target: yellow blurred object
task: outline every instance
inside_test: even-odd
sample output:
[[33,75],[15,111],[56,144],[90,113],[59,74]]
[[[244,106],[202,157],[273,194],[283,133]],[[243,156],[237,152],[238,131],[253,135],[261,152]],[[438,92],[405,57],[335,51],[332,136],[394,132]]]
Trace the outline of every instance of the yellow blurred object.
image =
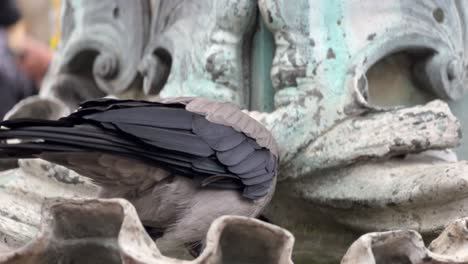
[[54,29],[53,34],[50,40],[50,47],[55,50],[58,46],[59,41],[61,37],[60,30],[60,14],[61,4],[61,0],[51,0],[51,5],[53,9],[54,15]]
[[12,31],[13,40],[10,43],[13,49],[17,48],[19,43],[24,39],[23,35],[31,36],[47,45],[50,49],[55,50],[61,37],[60,30],[60,17],[62,0],[16,0],[22,14],[20,25],[15,25]]

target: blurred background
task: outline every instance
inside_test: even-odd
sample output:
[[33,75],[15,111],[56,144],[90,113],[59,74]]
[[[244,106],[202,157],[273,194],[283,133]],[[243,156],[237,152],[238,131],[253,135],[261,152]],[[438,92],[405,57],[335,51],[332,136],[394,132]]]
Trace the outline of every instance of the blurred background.
[[0,118],[3,118],[6,112],[20,100],[37,93],[43,78],[47,70],[60,38],[59,25],[60,27],[60,0],[2,0],[0,3],[0,87],[1,91],[0,98]]

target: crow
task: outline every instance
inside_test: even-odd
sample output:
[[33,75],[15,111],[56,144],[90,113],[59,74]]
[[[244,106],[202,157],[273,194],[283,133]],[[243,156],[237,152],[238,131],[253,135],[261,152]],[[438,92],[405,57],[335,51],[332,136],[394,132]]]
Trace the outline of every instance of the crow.
[[155,101],[104,99],[97,99],[84,102],[73,114],[56,120],[19,119],[0,121],[0,158],[40,158],[68,168],[88,178],[101,187],[100,198],[125,198],[134,205],[145,228],[161,250],[171,252],[185,247],[195,257],[204,246],[204,238],[212,221],[223,215],[258,216],[271,199],[275,189],[278,160],[278,152],[275,140],[266,128],[231,103],[221,103],[198,97],[183,97]]

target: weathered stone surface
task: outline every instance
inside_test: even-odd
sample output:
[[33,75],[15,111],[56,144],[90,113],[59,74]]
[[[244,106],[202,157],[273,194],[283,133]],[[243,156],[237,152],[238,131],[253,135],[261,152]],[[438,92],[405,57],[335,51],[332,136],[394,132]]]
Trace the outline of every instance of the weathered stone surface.
[[427,235],[442,230],[448,219],[456,219],[468,215],[468,208],[466,204],[468,176],[468,162],[464,161],[456,162],[441,161],[436,158],[427,157],[425,158],[417,157],[404,160],[396,160],[359,165],[327,172],[305,180],[296,182],[291,186],[297,195],[315,205],[324,213],[331,216],[339,223],[351,229],[366,232],[400,229],[412,229]]
[[468,255],[466,251],[467,245],[466,239],[467,233],[466,224],[467,218],[455,221],[448,225],[446,229],[426,248],[421,236],[415,231],[406,231],[402,230],[367,234],[358,239],[349,249],[340,263],[345,264],[357,263],[364,264],[389,263],[411,263],[418,264],[422,263],[433,264],[455,264],[468,262]]
[[461,136],[459,121],[452,114],[446,103],[439,101],[434,101],[424,106],[420,106],[370,113],[338,123],[334,128],[323,134],[303,149],[299,150],[295,158],[291,161],[291,165],[283,168],[282,177],[289,177],[306,176],[315,171],[346,166],[358,162],[380,159],[396,155],[420,152],[429,149],[444,149],[457,146]]
[[[395,1],[381,4],[374,1],[316,1],[302,0],[293,6],[282,0],[259,0],[259,6],[263,17],[275,37],[276,51],[271,74],[276,93],[275,98],[276,110],[271,113],[252,113],[272,131],[280,145],[283,161],[291,175],[307,175],[307,163],[314,162],[306,157],[315,150],[312,145],[331,132],[337,129],[340,123],[357,119],[369,112],[388,109],[369,104],[366,72],[370,67],[383,58],[397,51],[405,51],[419,54],[413,63],[420,66],[415,68],[414,75],[426,89],[434,91],[442,98],[459,98],[465,92],[462,84],[466,78],[465,74],[459,72],[459,63],[453,63],[454,75],[448,80],[447,69],[452,60],[463,62],[465,58],[465,49],[463,40],[465,20],[464,13],[467,7],[461,2],[428,1],[424,2],[403,2]],[[435,20],[434,13],[445,15],[443,21]]]
[[[417,107],[435,98],[459,98],[464,92],[465,73],[454,75],[453,83],[447,79],[447,66],[452,57],[465,64],[464,32],[466,28],[464,12],[467,8],[463,2],[445,2],[439,1],[378,3],[374,1],[299,1],[295,6],[280,0],[259,1],[261,14],[274,35],[277,47],[271,74],[276,91],[275,98],[276,109],[271,113],[250,113],[270,129],[279,143],[283,166],[281,173],[282,178],[294,177],[278,184],[278,192],[266,214],[273,222],[287,228],[299,236],[295,256],[309,261],[314,258],[318,263],[335,263],[352,239],[363,232],[404,228],[414,228],[428,236],[441,229],[447,220],[466,216],[464,189],[456,180],[464,181],[464,162],[436,164],[431,159],[412,163],[395,160],[395,155],[455,147],[460,139],[460,126],[445,103],[435,102]],[[406,91],[403,81],[396,84],[388,81],[403,78],[412,85],[415,78],[424,92],[438,94],[410,101],[409,108],[395,107],[401,100],[392,105],[378,104],[369,97],[369,83],[390,96],[381,97],[383,102]],[[411,53],[408,71],[395,74],[383,66],[378,75],[366,76],[370,67],[395,52]],[[406,113],[414,112],[430,114],[420,121],[405,123],[411,119]],[[409,194],[421,198],[411,206],[404,202]],[[433,13],[451,15],[441,23],[434,18]],[[441,208],[443,198],[452,199],[449,206]],[[438,192],[437,196],[431,196],[429,190]],[[396,176],[389,181],[389,171]],[[445,168],[451,172],[447,176],[444,172]],[[334,248],[333,253],[323,249]],[[416,91],[416,97],[423,93]]]
[[97,261],[101,263],[140,263],[144,264],[157,263],[165,264],[188,263],[197,264],[220,263],[292,263],[291,254],[294,241],[294,237],[287,231],[278,227],[250,218],[235,216],[224,216],[214,221],[207,235],[207,245],[199,257],[191,261],[185,261],[169,258],[162,255],[143,227],[133,206],[127,201],[120,199],[75,199],[67,201],[53,200],[48,202],[39,232],[35,238],[23,247],[15,250],[0,252],[0,263],[93,263]]
[[61,167],[39,160],[20,160],[20,169],[11,170],[2,172],[0,178],[0,247],[9,248],[16,248],[23,245],[35,236],[38,227],[41,220],[41,213],[44,202],[51,198],[61,197],[65,198],[82,197],[95,197],[98,191],[98,187],[90,183],[88,179],[80,176],[73,172]]
[[233,1],[227,0],[179,0],[175,1],[156,1],[154,8],[158,14],[152,17],[151,36],[146,49],[142,67],[144,78],[144,91],[148,93],[155,93],[160,92],[160,97],[197,96],[204,96],[219,100],[231,101],[244,106],[248,106],[249,74],[249,66],[250,54],[249,50],[250,38],[255,20],[255,2],[250,0]]

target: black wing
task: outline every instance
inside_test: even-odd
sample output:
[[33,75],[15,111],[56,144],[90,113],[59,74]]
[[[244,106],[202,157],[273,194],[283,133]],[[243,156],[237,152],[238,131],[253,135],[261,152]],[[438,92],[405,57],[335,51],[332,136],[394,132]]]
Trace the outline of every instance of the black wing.
[[244,196],[251,199],[257,199],[267,194],[275,177],[277,162],[275,156],[266,148],[259,146],[255,140],[247,135],[228,126],[208,121],[203,115],[187,111],[182,103],[164,103],[129,100],[106,99],[84,102],[78,111],[57,121],[19,120],[4,121],[0,124],[10,129],[0,131],[0,139],[20,138],[37,140],[18,144],[1,144],[0,155],[11,156],[39,155],[45,152],[102,152],[127,158],[137,159],[152,165],[157,165],[179,174],[192,177],[204,186],[220,188],[242,188]]

